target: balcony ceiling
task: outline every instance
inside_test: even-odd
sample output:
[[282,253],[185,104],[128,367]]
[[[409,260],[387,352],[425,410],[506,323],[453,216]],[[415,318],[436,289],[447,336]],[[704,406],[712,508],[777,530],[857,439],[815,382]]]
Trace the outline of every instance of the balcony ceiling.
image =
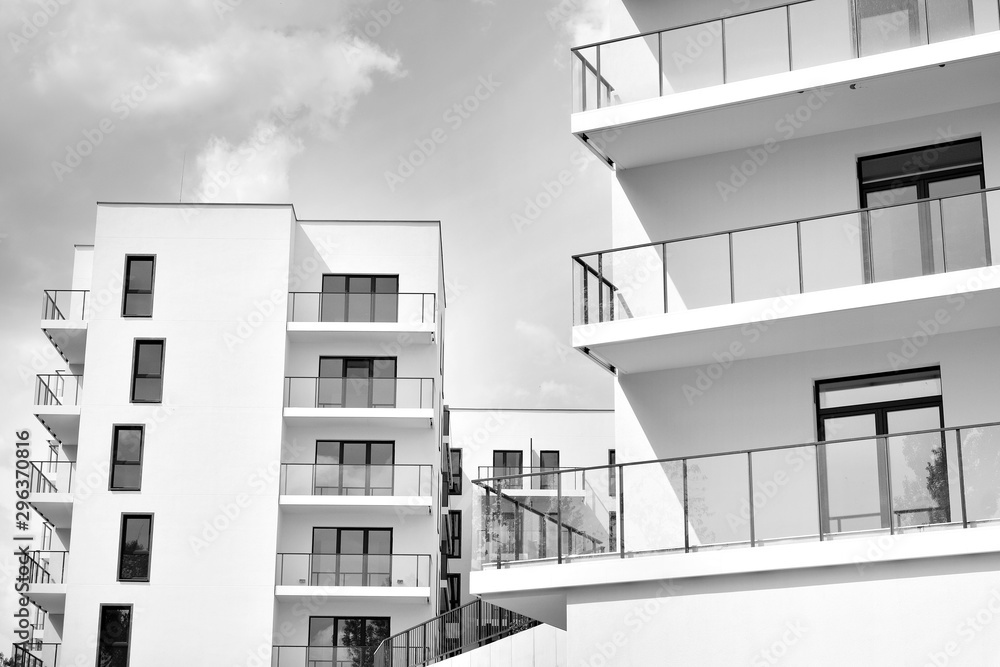
[[[1000,31],[795,71],[573,114],[571,131],[580,139],[583,135],[611,138],[604,151],[618,167],[626,169],[760,145],[771,139],[776,141],[828,133],[942,113],[1000,102]],[[779,121],[808,103],[817,108],[789,134],[788,126],[777,126]],[[621,129],[620,135],[601,135],[602,130]],[[825,98],[816,98],[816,88],[825,90]]]
[[87,322],[69,322],[58,320],[45,320],[42,324],[42,331],[67,363],[73,365],[83,364],[85,354],[88,330]]

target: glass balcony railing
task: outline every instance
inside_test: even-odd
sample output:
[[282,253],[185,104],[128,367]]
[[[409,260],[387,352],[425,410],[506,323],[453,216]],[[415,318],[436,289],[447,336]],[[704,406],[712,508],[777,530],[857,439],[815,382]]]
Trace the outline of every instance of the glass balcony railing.
[[89,297],[89,290],[44,290],[42,320],[86,320]]
[[76,463],[71,461],[28,461],[29,491],[31,496],[49,494],[63,494],[72,492],[76,467]]
[[620,557],[835,539],[847,537],[971,527],[1000,520],[1000,423],[785,446],[747,451],[558,471],[559,476],[586,477],[586,494],[558,494],[548,505],[508,491],[508,485],[528,485],[527,475],[474,481],[473,520],[478,543],[473,555],[473,568],[506,567],[519,562],[563,562],[584,557]]
[[288,463],[281,465],[280,494],[314,496],[430,496],[432,492],[433,471],[431,465],[410,465],[404,464],[374,465]]
[[12,647],[12,658],[14,667],[56,667],[58,663],[59,650],[61,645],[57,643],[32,642],[15,643]]
[[[279,645],[272,647],[271,667],[374,667],[373,659],[377,646],[359,645],[315,645],[311,646],[293,645]],[[357,635],[363,638],[365,633],[362,627]]]
[[341,292],[293,292],[289,294],[288,322],[362,323],[370,322],[420,324],[436,322],[436,293],[363,293]]
[[34,406],[78,406],[82,387],[82,375],[48,374],[41,374],[36,377],[36,384],[34,402]]
[[28,571],[27,580],[29,585],[48,584],[65,584],[66,559],[68,555],[68,551],[29,551],[28,556]]
[[430,556],[426,554],[339,554],[317,553],[278,553],[276,585],[285,586],[356,587],[428,587],[430,579]]
[[355,377],[285,377],[284,406],[296,408],[400,408],[409,409],[432,408],[434,404],[434,378],[377,378]]
[[988,266],[992,265],[989,215],[1000,216],[1000,188],[991,188],[971,193],[874,208],[863,209],[574,256],[574,325],[603,322],[683,311],[705,307]]
[[[497,482],[505,489],[554,491],[560,488],[565,492],[581,491],[587,488],[587,471],[579,471],[569,468],[545,467],[531,467],[523,468],[505,467],[479,466],[478,471],[479,478],[505,478]],[[555,474],[561,471],[565,474]]]
[[1000,4],[995,0],[800,0],[775,7],[728,15],[711,20],[572,48],[574,112],[585,111],[779,73],[994,31],[1000,27]]

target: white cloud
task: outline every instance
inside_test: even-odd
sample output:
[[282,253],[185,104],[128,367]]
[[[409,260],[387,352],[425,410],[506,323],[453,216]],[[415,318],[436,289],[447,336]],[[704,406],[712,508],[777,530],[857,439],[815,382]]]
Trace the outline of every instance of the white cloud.
[[551,366],[564,364],[573,350],[547,326],[519,319],[515,321],[514,328],[515,333],[521,342],[520,346],[535,365],[544,366]]

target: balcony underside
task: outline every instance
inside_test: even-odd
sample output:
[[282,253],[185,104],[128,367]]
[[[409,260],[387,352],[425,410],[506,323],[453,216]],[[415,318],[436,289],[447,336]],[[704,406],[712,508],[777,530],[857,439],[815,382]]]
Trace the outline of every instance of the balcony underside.
[[302,408],[286,407],[283,411],[284,420],[290,425],[311,426],[346,426],[353,425],[371,427],[431,428],[433,423],[434,410],[429,408]]
[[[571,122],[572,132],[579,138],[589,137],[591,149],[611,159],[620,168],[632,168],[781,141],[881,124],[1000,102],[1000,31],[773,75],[573,114]],[[811,89],[822,89],[822,95]]]
[[279,495],[279,505],[282,510],[289,513],[313,513],[325,515],[334,509],[359,509],[367,511],[406,514],[430,514],[433,503],[432,496],[369,496],[355,495],[333,496]]
[[288,338],[293,342],[307,342],[372,343],[405,346],[416,344],[421,345],[432,344],[435,339],[435,326],[432,322],[417,324],[390,323],[352,322],[287,322]]
[[75,365],[84,364],[88,330],[87,321],[43,320],[41,326],[42,330],[67,364]]
[[[566,629],[566,606],[574,591],[587,587],[628,591],[622,587],[633,583],[645,587],[636,597],[659,597],[670,593],[663,590],[663,582],[681,582],[685,579],[710,576],[747,575],[813,568],[843,567],[857,576],[860,565],[873,565],[921,559],[959,557],[977,554],[995,554],[1000,548],[1000,526],[990,524],[963,531],[943,531],[918,534],[866,536],[828,541],[778,545],[762,547],[621,558],[619,554],[582,558],[557,566],[531,562],[504,569],[489,569],[471,573],[470,593],[490,602],[562,629]],[[891,549],[885,546],[885,539],[891,539]]]
[[374,601],[387,601],[397,603],[412,603],[423,604],[429,602],[431,593],[431,587],[329,586],[279,585],[275,587],[275,596],[282,601],[316,601],[322,599],[333,601],[347,601],[358,602],[367,600]]
[[49,614],[64,614],[66,601],[66,584],[31,584],[27,597],[37,606],[44,610]]
[[35,406],[34,413],[37,419],[44,425],[51,435],[63,445],[74,445],[78,443],[80,420],[80,406]]
[[930,332],[947,333],[1000,326],[1000,266],[933,275],[696,309],[680,312],[573,327],[573,346],[587,350],[616,367],[620,373],[634,373],[719,363],[724,360],[756,358],[923,337]]
[[73,514],[73,493],[61,493],[37,494],[32,495],[29,501],[30,505],[56,529],[70,528]]

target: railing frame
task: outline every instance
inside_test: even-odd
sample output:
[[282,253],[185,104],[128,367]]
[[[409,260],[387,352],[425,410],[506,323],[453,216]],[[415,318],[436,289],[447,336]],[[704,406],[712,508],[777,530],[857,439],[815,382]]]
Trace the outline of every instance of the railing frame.
[[[435,377],[346,377],[342,376],[334,377],[310,376],[285,376],[284,381],[285,395],[282,402],[286,408],[292,407],[344,409],[421,409],[434,407],[434,385]],[[363,406],[355,406],[328,404],[320,404],[320,381],[332,381],[341,380],[342,396],[346,396],[347,388],[351,381],[363,381],[369,383],[369,405]],[[313,405],[302,406],[289,404],[291,400],[291,382],[296,381],[312,381],[314,386],[314,396]],[[377,405],[373,404],[374,381],[394,382],[394,405]],[[418,382],[418,391],[419,405],[413,406],[400,406],[398,399],[400,382]],[[424,395],[425,391],[425,383],[430,383],[429,400],[430,405],[425,405]]]
[[[383,468],[391,468],[393,472],[392,487],[390,496],[407,495],[430,495],[422,493],[425,482],[430,485],[433,480],[433,473],[432,466],[428,464],[356,464],[330,463],[289,462],[281,464],[281,473],[279,489],[279,493],[283,495],[304,495],[319,497],[325,496],[336,497],[352,496],[365,497],[385,497],[366,492],[376,489],[381,489],[386,487],[372,487],[366,484],[365,495],[340,493],[336,494],[316,494],[317,486],[316,474],[319,467],[332,468],[364,468],[368,469]],[[289,493],[288,488],[288,470],[293,467],[304,467],[311,466],[311,492],[307,494],[303,493]],[[417,468],[417,494],[402,494],[396,488],[398,478],[396,471],[402,469],[412,469]],[[354,487],[336,487],[340,488],[356,488]],[[325,488],[336,488],[334,487],[321,487]],[[427,477],[425,481],[425,472]]]
[[[87,320],[87,309],[90,290],[43,290],[43,297],[42,320],[57,320],[64,321]],[[70,317],[63,313],[59,306],[59,294],[82,294],[79,317],[75,317],[76,313],[69,313]]]
[[[378,322],[367,320],[356,322],[346,322],[322,320],[322,297],[326,295],[333,296],[338,295],[363,294],[350,292],[318,292],[298,291],[289,293],[289,309],[288,322],[296,322],[342,324],[363,324],[367,323],[372,324],[402,323],[399,319],[399,301],[397,301],[397,319],[390,322]],[[393,294],[399,297],[420,296],[420,324],[429,322],[424,316],[427,311],[427,297],[430,297],[430,307],[431,323],[437,323],[437,316],[436,293],[416,292],[396,292],[384,294]],[[316,319],[297,320],[295,316],[297,295],[312,296],[317,296],[317,306]]]
[[[431,576],[431,556],[427,554],[418,554],[400,553],[380,554],[374,553],[366,554],[325,553],[315,552],[278,552],[276,575],[276,585],[283,586],[312,586],[338,588],[358,586],[366,588],[418,588],[430,586]],[[312,584],[312,577],[316,574],[330,574],[326,572],[317,572],[314,567],[314,560],[316,556],[323,557],[337,557],[338,568],[335,573],[340,574],[339,560],[341,556],[354,557],[363,557],[364,561],[363,567],[367,572],[367,563],[369,558],[388,558],[390,581],[388,586],[371,585],[366,583],[358,584]],[[308,584],[284,583],[285,556],[290,557],[305,557],[307,564],[306,572],[309,576]],[[392,579],[393,568],[398,558],[404,563],[411,559],[415,560],[416,565],[413,571],[417,576],[413,585],[395,584]],[[425,572],[420,571],[425,568]]]

